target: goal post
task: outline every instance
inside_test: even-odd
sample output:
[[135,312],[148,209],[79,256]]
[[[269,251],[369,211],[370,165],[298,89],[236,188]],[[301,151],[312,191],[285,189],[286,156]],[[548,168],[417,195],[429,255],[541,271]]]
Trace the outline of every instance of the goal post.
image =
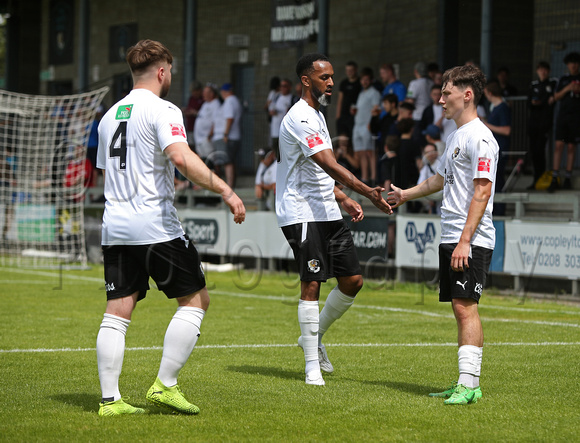
[[91,129],[97,110],[109,88],[104,87],[90,92],[63,96],[41,96],[21,94],[0,89],[0,264],[7,266],[18,266],[44,268],[49,267],[72,266],[87,267],[84,225],[84,204],[86,188],[90,181],[91,168],[87,163],[87,145]]

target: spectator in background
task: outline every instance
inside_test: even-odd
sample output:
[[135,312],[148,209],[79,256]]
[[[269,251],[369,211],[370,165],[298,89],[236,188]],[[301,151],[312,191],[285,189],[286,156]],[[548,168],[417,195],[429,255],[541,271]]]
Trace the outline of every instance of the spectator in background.
[[[339,164],[355,175],[359,180],[361,175],[360,167],[360,163],[357,157],[355,156],[351,141],[349,138],[343,135],[344,136],[339,136],[332,140],[333,142],[333,147],[336,159]],[[337,182],[336,186],[342,189],[343,185]]]
[[436,146],[439,156],[442,156],[445,150],[446,143],[441,140],[440,132],[440,128],[437,126],[432,124],[427,126],[427,127],[422,133],[426,140],[428,144],[432,144]]
[[271,210],[270,204],[268,198],[269,192],[271,191],[275,193],[276,185],[276,171],[277,166],[276,155],[274,151],[270,150],[267,152],[261,149],[258,154],[261,158],[255,177],[255,195],[258,200],[260,200],[260,209]]
[[223,149],[224,167],[226,182],[233,190],[235,184],[236,176],[235,163],[237,155],[241,145],[241,139],[242,135],[241,130],[242,108],[241,104],[238,98],[234,95],[233,88],[231,83],[224,83],[220,92],[223,101],[218,114],[221,121],[219,126],[223,125],[223,132],[221,136],[222,143],[218,143],[218,148]]
[[390,189],[390,185],[396,181],[400,175],[400,167],[399,160],[397,156],[397,153],[399,149],[400,137],[396,135],[386,135],[383,147],[383,154],[379,160],[379,179],[384,189]]
[[[422,167],[419,172],[419,177],[417,183],[418,185],[430,177],[436,174],[440,161],[437,147],[432,143],[427,143],[423,149],[423,156],[421,160]],[[426,197],[430,200],[423,205],[423,210],[430,214],[440,214],[442,191],[439,191]]]
[[444,143],[450,133],[457,129],[455,122],[452,120],[444,118],[442,107],[439,102],[441,98],[441,87],[434,84],[431,88],[430,95],[432,102],[431,106],[426,107],[423,112],[419,127],[421,131],[425,131],[429,125],[434,125],[438,127],[440,131],[440,138]]
[[345,67],[346,78],[341,81],[339,85],[339,90],[336,109],[336,127],[338,136],[346,136],[351,140],[353,135],[354,117],[351,112],[351,108],[355,106],[358,96],[362,89],[358,73],[358,67],[355,61],[348,61]]
[[187,139],[189,145],[192,150],[195,150],[194,127],[196,118],[204,101],[202,95],[203,89],[201,83],[198,81],[192,81],[190,87],[190,96],[186,107],[182,109],[185,117]]
[[415,109],[414,105],[408,102],[400,102],[398,106],[398,110],[397,117],[395,121],[391,126],[388,132],[388,135],[394,135],[400,137],[400,133],[397,126],[398,122],[404,119],[412,119],[412,116]]
[[380,66],[381,74],[381,78],[383,78],[386,85],[382,92],[383,97],[388,94],[395,94],[397,97],[399,102],[403,102],[407,96],[407,90],[405,86],[401,81],[397,79],[394,67],[392,64],[384,64]]
[[[484,92],[485,95],[490,104],[490,113],[485,124],[491,131],[499,147],[499,152],[497,168],[495,191],[497,193],[502,192],[505,184],[505,177],[506,155],[510,147],[511,121],[511,110],[503,98],[501,87],[497,81],[493,80],[486,85]],[[493,212],[497,215],[505,215],[505,203],[495,203]]]
[[580,141],[580,53],[576,52],[571,52],[565,56],[564,61],[570,74],[561,77],[558,83],[554,99],[560,102],[560,107],[556,121],[555,134],[556,141],[553,162],[553,175],[552,182],[547,191],[553,192],[559,188],[559,184],[557,179],[562,159],[564,145],[567,144],[566,170],[563,185],[563,189],[572,189],[571,180],[575,154],[576,146]]
[[377,137],[377,145],[381,150],[384,145],[386,136],[388,135],[391,127],[396,120],[399,114],[398,107],[398,97],[394,94],[388,94],[382,97],[382,110],[377,110],[373,111],[370,125],[371,133]]
[[284,117],[292,105],[292,85],[290,80],[285,78],[280,82],[280,92],[274,96],[269,108],[269,113],[271,117],[270,128],[270,134],[272,142],[272,148],[277,154],[279,149],[279,141],[280,125]]
[[268,96],[264,108],[268,116],[268,122],[271,122],[270,108],[270,104],[271,104],[274,98],[280,91],[280,87],[281,81],[279,77],[275,76],[270,79]]
[[213,147],[211,140],[213,133],[213,127],[215,115],[219,112],[220,104],[218,97],[217,87],[209,83],[203,88],[202,95],[204,101],[197,115],[194,126],[195,151],[202,160],[207,163],[211,158],[213,151]]
[[420,146],[412,139],[412,135],[415,125],[414,119],[407,118],[401,120],[397,123],[397,127],[400,134],[400,141],[398,150],[398,154],[400,165],[400,175],[397,182],[403,184],[404,188],[412,187],[416,184],[419,176],[419,171],[421,155]]
[[415,79],[410,82],[408,87],[406,100],[416,106],[413,115],[413,119],[417,122],[421,121],[422,114],[425,108],[431,104],[430,92],[434,82],[428,77],[425,63],[421,62],[415,63],[414,72]]
[[440,70],[439,66],[436,62],[432,62],[427,64],[426,68],[427,72],[427,76],[432,80],[434,84],[441,86],[441,82],[442,74]]
[[361,72],[361,76],[360,81],[362,90],[358,96],[355,108],[352,109],[354,117],[353,140],[353,146],[355,154],[360,163],[361,173],[361,180],[366,184],[370,184],[374,186],[376,179],[376,159],[375,148],[370,127],[370,123],[373,109],[379,106],[381,101],[381,94],[372,86],[373,78],[373,72],[371,68],[366,67]]
[[535,183],[539,180],[546,168],[546,147],[549,135],[552,132],[554,95],[557,84],[557,79],[550,77],[550,65],[545,61],[540,61],[537,66],[536,71],[538,78],[530,83],[528,95],[528,104],[530,111],[528,123],[529,148],[533,169],[533,181],[528,190],[535,190]]
[[92,123],[87,146],[87,151],[86,156],[90,163],[91,169],[90,179],[88,186],[91,187],[96,186],[100,172],[96,167],[96,163],[98,143],[98,126],[101,119],[104,113],[104,108],[101,104],[97,109],[96,113],[95,118]]
[[516,87],[512,85],[509,81],[509,77],[510,73],[508,68],[506,66],[502,66],[497,70],[496,74],[496,78],[500,86],[501,92],[502,97],[515,96],[519,93]]

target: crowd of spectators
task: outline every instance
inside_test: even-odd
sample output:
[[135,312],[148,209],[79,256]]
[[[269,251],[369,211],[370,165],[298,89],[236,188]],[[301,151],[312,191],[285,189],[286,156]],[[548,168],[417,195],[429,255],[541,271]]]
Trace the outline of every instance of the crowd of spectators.
[[[377,79],[370,67],[359,68],[355,61],[350,61],[335,76],[335,96],[336,103],[334,147],[337,160],[364,182],[389,189],[391,182],[405,188],[422,179],[444,153],[446,139],[456,128],[454,121],[445,118],[440,104],[442,71],[436,63],[417,62],[408,74],[412,79],[407,85],[400,80],[397,66],[386,62],[379,66]],[[580,54],[572,51],[563,59],[569,73],[558,79],[550,77],[550,64],[544,61],[537,63],[537,79],[530,83],[528,94],[529,117],[527,128],[530,143],[526,160],[533,174],[533,180],[528,190],[537,189],[537,183],[549,173],[551,181],[548,192],[572,188],[572,171],[576,146],[580,141]],[[230,187],[236,185],[235,160],[241,141],[241,105],[228,82],[219,87],[212,83],[202,84],[196,80],[191,84],[189,101],[183,109],[187,138],[191,148],[214,170],[224,176]],[[272,172],[277,154],[280,123],[285,114],[300,98],[302,85],[287,78],[273,77],[270,81],[268,94],[264,106],[269,128],[266,146],[259,150],[255,180],[255,197],[264,202],[268,195],[276,191]],[[519,93],[511,82],[509,69],[502,65],[488,82],[477,113],[497,139],[501,153],[495,192],[505,191],[506,165],[509,161],[512,126],[512,107],[508,98]],[[100,109],[92,131],[88,148],[88,158],[93,168],[97,142],[96,129],[103,110]],[[438,212],[438,205],[429,203],[408,208],[412,211]],[[176,172],[176,190],[193,186]],[[546,161],[553,137],[555,141],[551,171]],[[93,171],[89,186],[96,183],[97,173]],[[561,107],[554,121],[555,105],[559,102]],[[499,204],[494,210],[501,215],[503,208]]]

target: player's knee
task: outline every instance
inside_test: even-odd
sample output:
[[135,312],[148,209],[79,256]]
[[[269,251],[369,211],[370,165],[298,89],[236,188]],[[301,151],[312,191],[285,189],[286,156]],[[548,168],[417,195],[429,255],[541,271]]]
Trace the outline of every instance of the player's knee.
[[362,275],[353,275],[355,276],[350,276],[346,278],[341,278],[338,285],[340,290],[342,293],[352,297],[356,296],[361,289],[363,285],[363,279]]

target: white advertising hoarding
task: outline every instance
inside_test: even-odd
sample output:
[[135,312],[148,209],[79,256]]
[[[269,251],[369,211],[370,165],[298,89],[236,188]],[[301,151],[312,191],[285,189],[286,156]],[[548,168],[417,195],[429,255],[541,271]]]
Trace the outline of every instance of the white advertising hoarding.
[[535,276],[539,275],[564,277],[574,279],[580,279],[580,223],[546,223],[511,221],[505,221],[506,240],[504,272],[516,275],[530,275]]

